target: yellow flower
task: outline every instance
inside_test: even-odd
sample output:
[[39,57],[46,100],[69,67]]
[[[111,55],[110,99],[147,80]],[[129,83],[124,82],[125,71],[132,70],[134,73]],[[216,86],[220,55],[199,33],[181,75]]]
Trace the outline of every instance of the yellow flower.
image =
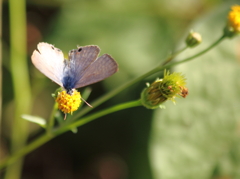
[[67,113],[71,113],[72,115],[72,112],[76,111],[79,107],[81,103],[81,97],[80,93],[76,90],[74,89],[71,95],[67,93],[65,92],[67,91],[64,91],[58,92],[58,97],[57,95],[56,102],[58,103],[58,107],[62,112],[66,114]]
[[229,28],[233,28],[231,29],[236,33],[240,33],[240,7],[239,5],[235,5],[231,7],[232,11],[229,12],[228,17],[228,24]]

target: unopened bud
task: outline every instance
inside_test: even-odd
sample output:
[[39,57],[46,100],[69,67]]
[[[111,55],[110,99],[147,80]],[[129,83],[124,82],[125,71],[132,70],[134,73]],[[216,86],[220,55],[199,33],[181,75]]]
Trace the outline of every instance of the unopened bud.
[[167,100],[171,100],[175,103],[174,99],[177,95],[185,98],[188,94],[188,90],[185,86],[186,82],[185,83],[186,80],[182,74],[180,73],[174,73],[170,74],[170,73],[165,71],[164,74],[164,78],[162,79],[158,79],[144,89],[141,94],[141,99],[142,103],[146,108],[153,109],[158,108],[161,104]]
[[202,39],[200,34],[196,32],[190,32],[188,36],[187,37],[185,43],[186,41],[187,46],[192,48],[198,45],[202,42]]

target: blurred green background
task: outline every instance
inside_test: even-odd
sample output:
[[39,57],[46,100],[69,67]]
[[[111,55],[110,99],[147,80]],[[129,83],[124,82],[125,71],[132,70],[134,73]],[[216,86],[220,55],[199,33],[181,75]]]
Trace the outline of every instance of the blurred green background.
[[[149,110],[141,107],[120,111],[96,120],[79,128],[77,134],[68,132],[54,139],[26,156],[21,178],[48,179],[56,178],[61,179],[193,179],[240,179],[240,173],[240,82],[239,78],[240,74],[240,37],[228,39],[206,54],[188,63],[179,65],[172,70],[185,74],[190,94],[186,99],[177,99],[176,106],[171,102],[166,102],[166,109]],[[89,103],[98,97],[128,81],[150,70],[160,63],[170,53],[184,46],[184,40],[188,33],[192,29],[200,33],[203,39],[203,43],[194,49],[189,49],[176,59],[182,59],[198,52],[208,46],[221,36],[222,30],[226,23],[226,16],[232,5],[240,1],[208,0],[56,0],[52,1],[44,0],[27,0],[27,48],[32,91],[32,115],[48,118],[55,100],[50,96],[58,86],[36,70],[30,61],[30,57],[38,42],[44,41],[54,45],[62,50],[67,57],[68,51],[77,47],[92,44],[98,45],[101,49],[101,54],[108,53],[112,55],[119,64],[119,72],[103,82],[91,85],[92,92],[88,100]],[[3,35],[2,39],[3,49],[3,116],[1,127],[1,158],[8,154],[10,139],[10,133],[14,111],[14,100],[11,73],[9,66],[9,11],[8,1],[3,1]],[[139,98],[146,82],[152,82],[158,75],[154,75],[124,91],[96,109],[106,108],[105,107]],[[29,131],[30,135],[29,142],[45,131],[35,124],[30,124]]]

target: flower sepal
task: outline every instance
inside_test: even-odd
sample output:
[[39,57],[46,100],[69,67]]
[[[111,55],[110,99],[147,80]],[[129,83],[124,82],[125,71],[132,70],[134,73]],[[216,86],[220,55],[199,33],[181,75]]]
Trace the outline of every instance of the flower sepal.
[[63,89],[64,88],[60,87],[56,89],[54,93],[51,94],[51,95],[55,100],[57,97],[59,92],[63,91]]

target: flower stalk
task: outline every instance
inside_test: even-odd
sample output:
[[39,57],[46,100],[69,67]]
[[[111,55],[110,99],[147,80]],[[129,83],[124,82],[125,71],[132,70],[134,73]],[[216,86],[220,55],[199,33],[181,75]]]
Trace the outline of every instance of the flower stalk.
[[52,135],[52,129],[54,125],[55,117],[56,112],[58,108],[58,104],[56,101],[53,106],[53,108],[50,116],[46,130],[46,132],[50,135]]
[[115,112],[125,109],[134,107],[141,106],[141,101],[139,100],[134,100],[136,101],[132,101],[116,105],[101,111],[97,112],[96,113],[83,118],[72,123],[68,125],[64,126],[61,127],[51,132],[51,136],[47,133],[44,134],[34,141],[13,154],[2,161],[1,161],[0,165],[0,169],[1,169],[15,162],[25,155],[31,152],[40,146],[59,135],[72,129],[72,128],[79,127],[102,116]]
[[[202,51],[192,56],[182,60],[166,64],[167,65],[159,65],[148,72],[134,79],[127,82],[121,86],[120,86],[116,88],[104,95],[97,99],[93,102],[91,104],[94,108],[111,98],[122,91],[123,90],[140,81],[151,75],[155,74],[156,73],[175,66],[179,64],[187,62],[204,54],[213,48],[221,42],[226,37],[224,34],[212,44],[208,47]],[[74,116],[71,120],[75,120],[79,118],[87,113],[93,109],[93,108],[85,107],[81,110],[81,111]]]

